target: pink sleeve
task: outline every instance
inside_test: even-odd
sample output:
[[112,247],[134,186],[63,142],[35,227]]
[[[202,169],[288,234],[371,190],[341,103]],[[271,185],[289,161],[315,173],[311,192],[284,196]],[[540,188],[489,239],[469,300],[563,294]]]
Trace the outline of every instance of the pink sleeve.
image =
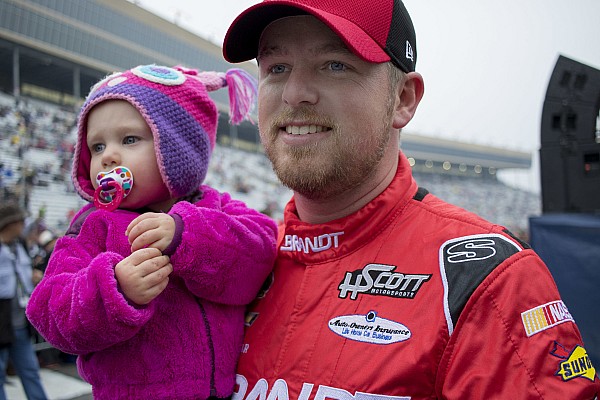
[[241,201],[232,200],[228,194],[220,194],[214,190],[204,188],[204,198],[197,203],[179,202],[169,212],[177,214],[182,218],[184,226],[181,243],[171,258],[175,274],[183,278],[188,288],[198,297],[222,304],[243,305],[251,302],[272,269],[276,253],[276,244],[277,226],[273,220],[260,212],[249,208]]
[[65,236],[59,239],[49,263],[44,277],[33,293],[26,311],[28,318],[41,335],[54,346],[68,353],[81,354],[98,351],[133,337],[150,318],[153,311],[152,304],[146,308],[138,309],[131,306],[119,291],[114,273],[114,266],[124,258],[118,253],[104,250],[107,237],[106,227],[98,224],[84,225],[79,236]]

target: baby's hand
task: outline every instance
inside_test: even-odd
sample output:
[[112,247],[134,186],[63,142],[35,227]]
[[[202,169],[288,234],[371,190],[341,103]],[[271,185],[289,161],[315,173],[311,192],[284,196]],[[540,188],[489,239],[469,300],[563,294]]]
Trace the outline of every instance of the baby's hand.
[[154,248],[145,248],[134,252],[129,256],[120,261],[115,267],[115,275],[123,293],[128,299],[138,305],[145,305],[155,298],[166,288],[169,278],[168,278],[173,269],[168,256],[163,256],[159,250]]
[[173,239],[175,233],[176,225],[174,220],[170,215],[163,213],[150,213],[142,214],[131,222],[127,227],[126,234],[128,237],[132,252],[147,247],[156,248],[162,252],[167,248]]

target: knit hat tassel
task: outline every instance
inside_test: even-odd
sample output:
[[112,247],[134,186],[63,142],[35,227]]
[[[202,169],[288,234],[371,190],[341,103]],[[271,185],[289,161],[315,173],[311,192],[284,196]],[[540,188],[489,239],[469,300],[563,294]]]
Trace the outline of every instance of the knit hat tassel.
[[225,74],[225,78],[228,86],[230,107],[230,123],[237,125],[245,119],[251,120],[250,116],[255,104],[258,91],[256,81],[249,73],[241,69],[229,69]]

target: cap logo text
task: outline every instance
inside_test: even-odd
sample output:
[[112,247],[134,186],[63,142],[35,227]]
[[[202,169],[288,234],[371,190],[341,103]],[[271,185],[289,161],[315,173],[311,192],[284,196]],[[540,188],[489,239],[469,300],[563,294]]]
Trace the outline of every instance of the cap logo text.
[[409,41],[407,39],[406,44],[406,58],[411,60],[414,64],[414,56],[413,49]]

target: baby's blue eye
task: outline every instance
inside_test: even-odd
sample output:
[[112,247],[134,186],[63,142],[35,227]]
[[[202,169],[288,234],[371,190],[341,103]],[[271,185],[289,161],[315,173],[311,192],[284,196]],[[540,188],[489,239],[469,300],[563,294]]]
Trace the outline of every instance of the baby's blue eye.
[[123,141],[124,144],[132,144],[138,141],[138,138],[134,136],[128,136],[124,138]]
[[103,149],[104,151],[105,145],[103,144],[94,144],[93,146],[92,144],[91,150],[96,153],[101,152]]

